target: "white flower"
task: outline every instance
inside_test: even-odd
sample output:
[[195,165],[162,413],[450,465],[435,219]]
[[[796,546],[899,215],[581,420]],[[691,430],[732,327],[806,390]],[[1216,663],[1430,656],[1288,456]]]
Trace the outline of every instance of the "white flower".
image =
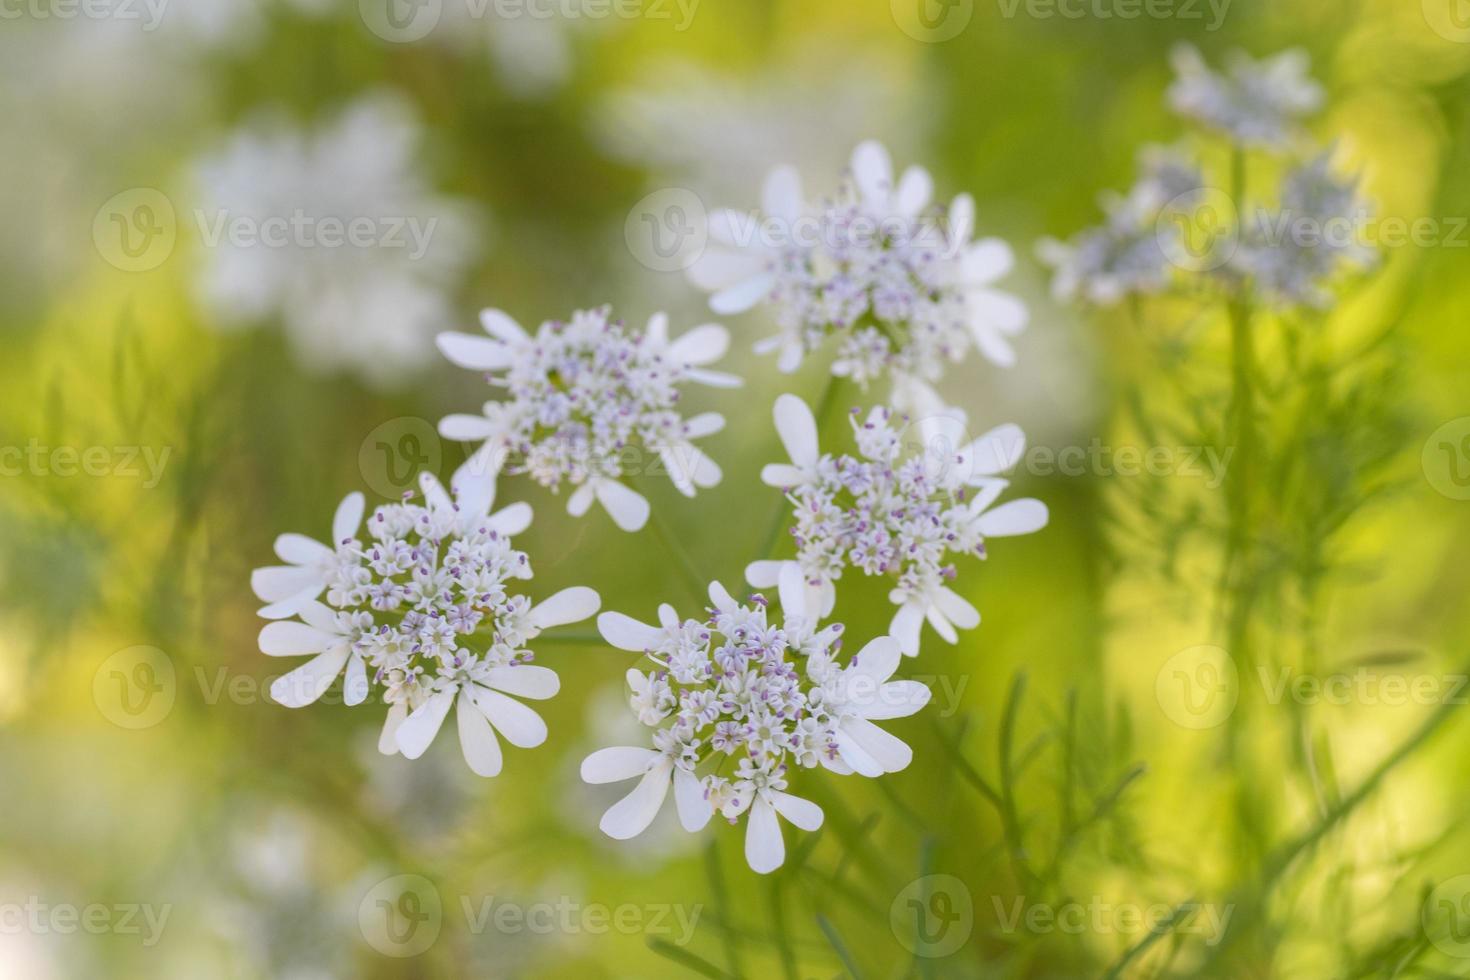
[[[356,538],[362,499],[339,506],[337,551],[322,551],[322,568],[282,569],[272,579],[298,578],[301,588],[266,611],[300,618],[270,622],[260,632],[260,649],[270,656],[314,655],[311,660],[274,682],[271,697],[289,708],[314,703],[345,670],[344,702],[360,705],[376,687],[389,710],[379,742],[380,751],[418,759],[431,743],[451,706],[457,702],[460,743],[471,770],[484,777],[499,773],[502,760],[496,730],[516,747],[533,747],[545,740],[545,726],[537,714],[508,695],[541,700],[555,695],[560,684],[554,671],[531,664],[526,644],[547,628],[583,620],[596,612],[600,599],[590,588],[568,588],[537,604],[507,591],[509,582],[532,575],[526,555],[511,548],[509,536],[529,526],[530,507],[518,503],[492,514],[493,483],[471,480],[452,497],[430,473],[420,475],[424,501],[382,505],[366,520],[364,542]],[[315,600],[325,588],[325,603]]]
[[325,544],[301,534],[289,533],[278,536],[274,545],[275,554],[288,565],[264,567],[252,572],[251,584],[256,596],[270,604],[258,611],[263,618],[276,619],[290,616],[304,603],[318,597],[344,560],[350,561],[365,508],[365,501],[361,492],[352,492],[343,498],[334,514],[330,544]]
[[421,129],[408,104],[395,96],[373,95],[357,100],[324,127],[306,132],[277,115],[252,120],[194,166],[205,247],[197,289],[214,322],[227,330],[280,318],[300,359],[311,369],[349,369],[378,385],[400,384],[431,359],[426,339],[452,322],[449,289],[473,255],[466,203],[434,195],[414,157]]
[[834,198],[814,207],[805,200],[799,176],[792,167],[776,167],[764,183],[762,215],[719,210],[709,216],[710,244],[688,271],[690,281],[711,293],[710,307],[721,314],[738,313],[763,303],[771,308],[781,332],[757,346],[758,351],[779,351],[778,368],[790,373],[831,335],[840,338],[831,372],[863,383],[885,376],[897,385],[906,381],[937,382],[947,363],[961,361],[972,348],[998,365],[1009,366],[1016,361],[1010,338],[1025,328],[1028,316],[1024,303],[993,286],[1014,265],[1011,248],[997,238],[974,241],[974,201],[961,194],[945,209],[930,207],[934,181],[923,167],[909,167],[896,182],[890,157],[881,144],[868,140],[854,149],[849,176]]
[[[584,781],[596,784],[638,779],[636,786],[601,817],[601,830],[618,840],[641,835],[655,820],[672,786],[680,822],[691,833],[702,829],[716,810],[732,823],[747,815],[746,856],[753,871],[766,874],[783,864],[785,849],[777,815],[810,832],[822,825],[823,813],[814,803],[785,792],[791,766],[875,777],[907,767],[912,754],[908,746],[872,722],[911,715],[928,703],[928,690],[916,682],[888,681],[901,658],[896,642],[886,636],[873,640],[846,667],[838,664],[841,625],[821,626],[800,582],[788,576],[781,590],[782,622],[771,622],[762,596],[741,605],[716,583],[709,590],[713,608],[707,620],[681,620],[671,606],[660,606],[658,625],[645,624],[615,611],[598,617],[598,629],[612,646],[645,655],[653,670],[629,669],[630,708],[651,734],[652,746],[616,746],[591,753],[580,767]],[[805,672],[795,661],[806,659]]]
[[1294,49],[1257,61],[1238,51],[1228,57],[1228,72],[1222,75],[1211,70],[1195,47],[1183,43],[1174,48],[1171,58],[1177,76],[1168,92],[1169,103],[1177,113],[1227,134],[1235,143],[1249,147],[1284,148],[1293,139],[1298,121],[1320,109],[1324,99],[1323,88],[1309,77],[1310,59],[1304,50]]
[[[956,573],[949,554],[986,555],[986,538],[1034,532],[1047,524],[1046,505],[1033,499],[1017,500],[989,509],[1009,482],[999,476],[1014,466],[1024,451],[1024,434],[1014,425],[1002,425],[967,443],[950,433],[926,435],[925,444],[945,447],[941,453],[911,454],[893,424],[890,409],[875,408],[863,423],[852,417],[858,456],[821,454],[813,414],[802,400],[790,394],[778,397],[774,410],[775,425],[791,462],[767,465],[760,476],[765,484],[785,490],[793,505],[797,558],[789,561],[758,560],[746,568],[747,582],[760,589],[780,585],[784,602],[797,573],[806,584],[805,601],[827,616],[835,601],[835,584],[847,567],[897,579],[889,599],[900,607],[889,629],[905,655],[918,655],[921,624],[926,620],[948,643],[958,642],[955,627],[969,629],[979,625],[979,612],[946,584]],[[942,427],[960,427],[960,419],[938,419]]]
[[684,418],[677,410],[683,384],[691,382],[720,387],[737,387],[739,378],[705,368],[722,357],[728,345],[728,331],[715,324],[698,326],[671,342],[664,314],[656,314],[642,333],[629,330],[605,308],[575,313],[570,321],[547,321],[532,336],[501,310],[484,310],[480,321],[488,336],[444,332],[437,340],[442,353],[457,365],[485,373],[489,383],[507,390],[507,400],[486,402],[481,415],[452,414],[441,421],[440,431],[446,438],[483,443],[456,472],[456,481],[491,480],[502,471],[524,473],[555,492],[564,482],[575,488],[568,500],[568,512],[581,517],[596,499],[622,530],[637,531],[649,518],[648,500],[619,480],[627,471],[653,463],[643,455],[653,453],[678,490],[688,497],[720,482],[721,468],[692,441],[721,430],[725,419],[715,412]]

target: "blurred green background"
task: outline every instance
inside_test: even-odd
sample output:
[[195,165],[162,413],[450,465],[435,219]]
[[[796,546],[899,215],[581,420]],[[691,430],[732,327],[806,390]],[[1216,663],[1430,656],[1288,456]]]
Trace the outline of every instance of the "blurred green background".
[[[478,406],[485,389],[432,351],[431,337],[493,304],[529,324],[608,301],[634,323],[663,308],[679,328],[711,319],[697,290],[648,256],[639,201],[680,188],[712,206],[754,207],[765,170],[791,161],[816,190],[830,187],[857,141],[871,136],[934,172],[939,196],[975,195],[981,233],[1006,237],[1020,258],[1006,285],[1033,308],[1013,371],[969,361],[946,388],[978,426],[1017,421],[1037,447],[1190,447],[1150,438],[1135,418],[1224,411],[1229,369],[1217,327],[1190,333],[1176,315],[1088,317],[1052,302],[1032,244],[1097,222],[1097,193],[1130,184],[1138,149],[1184,132],[1164,104],[1170,47],[1187,39],[1211,57],[1305,46],[1330,99],[1313,132],[1350,155],[1381,215],[1454,221],[1470,211],[1470,20],[1457,0],[1246,0],[1165,6],[1168,16],[1118,16],[1128,3],[1055,7],[980,0],[925,7],[938,27],[915,31],[915,3],[829,0],[535,6],[317,0],[169,0],[154,23],[141,2],[92,17],[62,3],[7,4],[0,26],[0,332],[0,799],[0,977],[690,976],[1148,977],[1470,976],[1467,720],[1455,711],[1470,619],[1470,492],[1438,445],[1470,435],[1470,235],[1387,250],[1377,276],[1315,329],[1345,350],[1369,343],[1373,357],[1298,446],[1310,519],[1281,529],[1283,552],[1313,555],[1310,625],[1289,602],[1259,625],[1270,667],[1421,680],[1433,696],[1295,699],[1238,717],[1195,724],[1167,694],[1179,655],[1221,642],[1209,546],[1192,533],[1219,496],[1189,474],[1022,473],[1016,490],[1051,506],[1044,533],[1001,543],[958,579],[986,620],[952,649],[932,638],[905,671],[937,689],[928,711],[889,726],[916,748],[912,768],[877,781],[800,775],[794,788],[823,804],[828,822],[775,877],[758,879],[742,863],[740,832],[716,823],[697,839],[668,828],[623,846],[600,837],[595,822],[613,797],[577,780],[578,761],[627,723],[619,692],[629,656],[592,645],[537,644],[538,659],[562,675],[545,747],[510,754],[498,779],[473,777],[446,735],[417,763],[376,754],[380,712],[327,704],[290,712],[262,695],[280,665],[260,655],[250,577],[282,530],[325,536],[336,500],[358,487],[384,500],[417,462],[449,475],[465,450],[433,435],[438,417]],[[691,502],[659,487],[654,501],[707,572],[733,588],[778,503],[756,475],[780,454],[768,410],[780,391],[818,396],[824,363],[787,378],[749,348],[770,329],[757,311],[727,321],[744,390],[691,392],[692,408],[724,411],[732,425],[707,443],[726,480]],[[648,619],[659,601],[695,606],[650,530],[628,536],[516,477],[501,480],[500,501],[531,501],[532,596],[592,584],[609,607]],[[437,221],[428,252],[322,255],[219,244],[196,215],[263,204]],[[837,610],[854,639],[887,627],[883,586],[849,577]],[[410,957],[368,923],[384,894],[436,934]],[[1203,909],[1152,934],[1135,917],[1190,901]],[[532,914],[525,924],[479,918],[502,903]]]

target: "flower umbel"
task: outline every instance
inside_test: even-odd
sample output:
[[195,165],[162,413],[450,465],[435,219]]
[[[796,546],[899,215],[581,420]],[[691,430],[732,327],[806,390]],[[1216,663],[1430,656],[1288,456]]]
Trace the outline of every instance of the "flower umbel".
[[1226,134],[1237,145],[1281,150],[1291,143],[1299,120],[1318,111],[1324,100],[1323,88],[1309,76],[1310,60],[1306,52],[1296,48],[1256,61],[1238,50],[1229,56],[1226,74],[1211,70],[1197,49],[1186,43],[1175,48],[1171,57],[1177,78],[1168,90],[1168,100],[1175,112]]
[[575,313],[569,321],[546,321],[532,336],[501,310],[485,310],[480,320],[489,337],[447,332],[437,338],[441,351],[457,365],[484,372],[489,384],[506,390],[506,400],[486,402],[481,415],[450,415],[439,423],[445,438],[483,442],[454,475],[458,482],[494,480],[500,472],[524,473],[553,492],[570,484],[569,513],[581,517],[597,499],[621,529],[636,532],[650,516],[648,500],[619,480],[655,458],[682,494],[690,496],[721,481],[721,468],[692,442],[721,430],[725,420],[716,412],[685,418],[677,411],[683,385],[692,382],[719,387],[738,387],[741,379],[702,367],[719,359],[728,347],[728,333],[715,323],[699,326],[671,342],[665,315],[656,313],[643,332],[631,330],[604,307]]
[[[560,681],[550,669],[533,665],[525,644],[549,627],[583,620],[596,612],[600,601],[593,589],[567,588],[537,605],[507,590],[513,580],[531,578],[528,556],[512,547],[510,536],[530,525],[530,507],[517,503],[491,515],[493,483],[474,481],[452,498],[431,474],[421,475],[423,500],[379,506],[361,530],[338,517],[334,550],[318,557],[322,586],[308,596],[305,588],[261,611],[264,616],[281,617],[262,628],[258,645],[269,656],[314,656],[272,684],[271,698],[290,708],[317,701],[345,669],[344,702],[360,705],[375,689],[390,708],[379,744],[381,752],[417,758],[428,748],[451,706],[457,703],[460,741],[467,763],[480,776],[498,775],[503,760],[496,732],[517,747],[532,748],[546,739],[546,728],[538,714],[507,695],[541,700],[556,695]],[[325,604],[315,598],[325,589]]]
[[832,336],[839,342],[831,373],[866,382],[887,377],[900,392],[939,381],[947,363],[962,361],[973,348],[998,365],[1011,366],[1016,357],[1008,339],[1024,329],[1029,314],[1019,299],[992,287],[1014,264],[1010,247],[996,238],[973,241],[974,202],[962,194],[945,209],[931,206],[933,180],[923,167],[909,167],[895,183],[891,159],[881,144],[870,140],[855,148],[849,174],[833,197],[813,206],[804,199],[799,175],[790,166],[775,169],[766,180],[760,216],[725,210],[711,214],[709,232],[713,243],[689,270],[690,281],[712,293],[711,308],[722,314],[741,312],[763,303],[771,308],[781,332],[757,346],[760,351],[779,351],[779,369],[789,373]]
[[660,606],[657,627],[611,611],[598,617],[598,627],[609,644],[648,656],[651,670],[629,669],[630,708],[651,732],[652,747],[622,746],[601,749],[583,760],[582,778],[592,784],[638,779],[636,787],[602,816],[601,829],[616,840],[638,836],[653,822],[672,785],[681,825],[690,832],[700,831],[717,811],[732,824],[747,815],[745,854],[751,868],[762,875],[782,866],[786,852],[777,816],[809,832],[820,827],[824,814],[816,804],[786,792],[793,767],[875,777],[907,767],[913,754],[907,745],[872,722],[909,716],[929,702],[929,689],[914,681],[889,681],[902,657],[892,638],[875,638],[844,666],[839,664],[841,625],[819,626],[798,577],[789,575],[781,585],[782,621],[772,621],[763,596],[739,604],[717,582],[709,587],[713,608],[704,620],[681,620],[671,606]]
[[792,395],[782,395],[774,405],[775,424],[792,462],[766,466],[761,475],[765,483],[785,490],[792,504],[797,558],[793,561],[756,561],[746,568],[747,580],[755,587],[769,587],[794,568],[812,593],[809,599],[824,616],[833,609],[837,582],[848,567],[896,579],[889,598],[900,607],[889,628],[905,655],[916,656],[924,619],[948,642],[957,643],[955,628],[972,629],[981,621],[976,608],[946,585],[957,575],[949,556],[966,554],[985,559],[987,538],[1035,532],[1046,525],[1049,511],[1040,501],[1026,498],[991,507],[1009,483],[1000,475],[1015,465],[1024,449],[1024,436],[1015,425],[1003,425],[962,446],[940,429],[919,429],[925,452],[911,451],[889,408],[874,408],[865,421],[850,417],[858,448],[858,455],[820,454],[815,418],[804,402]]

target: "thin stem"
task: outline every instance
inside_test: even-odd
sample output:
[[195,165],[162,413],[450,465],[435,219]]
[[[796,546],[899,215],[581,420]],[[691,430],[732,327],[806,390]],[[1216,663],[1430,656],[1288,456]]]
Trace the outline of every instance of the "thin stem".
[[706,596],[708,585],[712,580],[702,575],[693,559],[657,508],[652,508],[650,516],[650,524],[653,530],[677,565],[696,598],[703,603]]

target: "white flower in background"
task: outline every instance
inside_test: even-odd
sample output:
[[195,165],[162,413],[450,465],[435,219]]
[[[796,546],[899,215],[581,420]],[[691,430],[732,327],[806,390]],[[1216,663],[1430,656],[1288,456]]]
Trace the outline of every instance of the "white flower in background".
[[1358,194],[1359,178],[1339,178],[1332,173],[1331,161],[1334,151],[1331,147],[1314,159],[1289,171],[1283,179],[1279,209],[1259,212],[1243,231],[1240,246],[1232,258],[1233,269],[1248,277],[1265,302],[1279,307],[1302,306],[1325,310],[1335,302],[1331,287],[1344,272],[1369,268],[1376,262],[1377,252],[1366,242],[1369,203]]
[[489,384],[506,390],[506,400],[486,402],[481,415],[454,414],[441,420],[440,431],[445,438],[483,443],[456,472],[456,483],[492,480],[501,472],[524,473],[553,491],[571,485],[568,512],[581,517],[596,499],[622,530],[638,531],[650,516],[648,500],[619,480],[654,454],[678,490],[688,497],[721,481],[721,469],[692,441],[722,430],[725,420],[716,412],[684,418],[677,409],[684,385],[692,382],[718,387],[739,387],[740,378],[704,368],[718,360],[728,347],[728,331],[716,324],[699,325],[671,342],[665,315],[656,313],[642,332],[630,330],[605,307],[575,313],[569,321],[546,321],[532,336],[501,310],[485,310],[480,321],[488,336],[442,333],[437,342],[446,357],[461,367],[484,372]]
[[800,179],[792,167],[779,167],[766,179],[762,215],[725,210],[712,213],[708,224],[711,243],[688,270],[691,282],[712,293],[710,304],[714,311],[730,315],[763,304],[771,309],[780,331],[756,349],[779,352],[778,366],[789,373],[831,336],[839,339],[832,372],[863,383],[889,377],[900,391],[938,382],[947,364],[964,359],[973,348],[997,365],[1010,366],[1016,359],[1009,339],[1026,327],[1028,311],[1018,298],[993,287],[1014,265],[1010,247],[995,238],[973,241],[974,203],[963,194],[944,209],[931,207],[933,180],[922,167],[910,167],[895,181],[891,159],[881,144],[868,140],[854,149],[849,176],[835,197],[814,206],[804,198]]
[[[290,708],[313,703],[345,672],[344,702],[361,704],[375,689],[390,707],[378,746],[383,753],[418,758],[431,743],[451,707],[456,706],[460,741],[469,768],[481,776],[497,775],[503,762],[496,732],[517,747],[532,748],[545,740],[546,729],[538,714],[513,698],[546,699],[557,694],[559,680],[552,670],[531,664],[532,653],[524,646],[547,628],[587,619],[599,608],[598,594],[587,588],[568,588],[535,605],[506,589],[511,580],[531,578],[528,556],[512,548],[510,537],[530,524],[530,507],[518,503],[491,515],[493,483],[473,480],[451,497],[431,474],[421,475],[424,501],[382,505],[367,518],[364,541],[357,537],[357,522],[344,520],[334,553],[318,553],[325,576],[325,604],[294,592],[290,611],[300,618],[271,622],[262,629],[258,645],[266,655],[313,657],[272,684],[271,697]],[[345,503],[338,514],[351,516],[353,508]]]
[[279,318],[302,362],[316,370],[348,369],[379,385],[399,384],[432,359],[427,340],[454,320],[449,293],[474,254],[466,203],[433,194],[415,157],[422,131],[408,103],[394,96],[381,94],[360,98],[324,127],[306,131],[280,117],[257,118],[236,131],[222,147],[195,162],[201,266],[197,288],[205,306],[220,328],[237,328]]
[[786,791],[791,766],[875,777],[907,767],[913,754],[907,745],[872,722],[911,715],[928,703],[929,690],[917,682],[889,682],[901,656],[889,637],[876,638],[844,667],[837,663],[841,626],[820,627],[799,580],[788,577],[781,590],[782,622],[769,621],[766,602],[760,595],[741,605],[716,583],[709,586],[713,609],[708,620],[683,620],[667,605],[659,607],[659,625],[647,625],[615,611],[599,615],[598,628],[612,646],[646,655],[652,669],[628,671],[631,710],[651,732],[652,746],[615,746],[592,753],[582,763],[582,778],[592,784],[638,780],[631,792],[602,815],[600,828],[613,839],[626,840],[643,833],[656,818],[672,786],[680,822],[690,832],[702,830],[716,810],[733,824],[747,815],[745,854],[751,869],[764,875],[781,866],[786,852],[778,815],[803,830],[815,831],[824,820],[820,807]]
[[1294,49],[1257,61],[1242,52],[1234,52],[1227,58],[1227,72],[1223,75],[1210,69],[1197,49],[1186,43],[1175,47],[1170,58],[1177,76],[1166,95],[1171,106],[1178,114],[1225,133],[1240,146],[1278,149],[1286,147],[1295,135],[1299,121],[1319,110],[1324,100],[1323,88],[1309,76],[1310,58],[1304,50]]
[[[956,627],[969,630],[980,624],[979,612],[946,584],[958,574],[949,556],[966,554],[985,559],[987,538],[1033,533],[1046,525],[1049,511],[1040,501],[1026,498],[991,507],[1009,483],[999,475],[1012,468],[1024,452],[1024,436],[1015,425],[1001,425],[968,444],[949,435],[939,440],[921,429],[924,452],[912,452],[888,408],[875,408],[863,422],[851,416],[859,455],[821,454],[815,417],[800,398],[788,394],[776,399],[774,422],[791,462],[767,465],[760,476],[767,485],[783,489],[792,503],[797,558],[786,561],[759,560],[746,568],[747,581],[757,588],[771,587],[795,572],[808,588],[808,600],[825,616],[835,603],[836,583],[848,567],[897,580],[889,599],[900,607],[889,629],[905,655],[916,656],[925,619],[948,643],[957,643]],[[929,446],[960,448],[930,453]],[[959,420],[940,420],[952,429]]]
[[1103,307],[1113,306],[1130,295],[1152,295],[1167,289],[1180,269],[1176,261],[1182,256],[1183,228],[1173,219],[1188,220],[1188,209],[1204,192],[1204,177],[1198,166],[1171,149],[1150,147],[1142,155],[1142,174],[1127,195],[1104,194],[1100,200],[1106,219],[1103,225],[1081,232],[1065,243],[1046,237],[1036,246],[1039,259],[1054,269],[1051,293],[1059,303],[1079,299]]
[[342,560],[351,560],[350,555],[339,555],[339,549],[353,547],[365,509],[365,500],[361,492],[352,492],[343,498],[334,515],[330,543],[324,544],[303,534],[287,533],[277,537],[274,548],[277,555],[287,565],[259,568],[252,573],[251,584],[256,596],[270,604],[258,611],[262,617],[270,619],[284,618],[293,614],[304,603],[317,598],[336,573]]

